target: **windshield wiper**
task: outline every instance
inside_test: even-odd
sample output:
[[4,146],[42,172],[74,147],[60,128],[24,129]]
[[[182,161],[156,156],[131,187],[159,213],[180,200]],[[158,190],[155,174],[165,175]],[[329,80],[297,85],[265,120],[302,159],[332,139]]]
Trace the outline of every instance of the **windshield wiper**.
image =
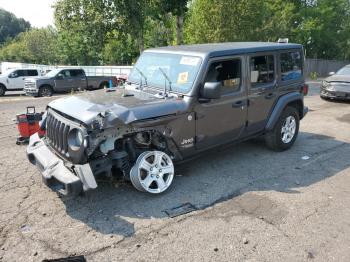
[[143,85],[142,78],[145,80],[145,84],[146,88],[148,86],[147,82],[147,78],[142,71],[135,66],[134,68],[137,70],[141,77],[139,88],[142,90],[143,89]]
[[164,97],[168,97],[167,89],[167,85],[166,81],[168,81],[169,85],[169,91],[172,91],[171,84],[172,84],[171,80],[167,74],[165,73],[161,67],[158,68],[164,77],[165,78],[164,91]]

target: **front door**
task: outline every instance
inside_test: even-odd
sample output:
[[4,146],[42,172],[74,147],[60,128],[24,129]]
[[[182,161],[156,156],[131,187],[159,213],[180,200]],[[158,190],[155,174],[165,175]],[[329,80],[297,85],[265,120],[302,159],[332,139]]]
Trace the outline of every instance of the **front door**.
[[55,79],[55,86],[57,91],[69,91],[73,88],[74,84],[73,79],[70,73],[70,70],[63,70],[59,73],[58,73]]
[[263,53],[259,54],[254,54],[249,57],[249,77],[250,81],[248,93],[249,104],[248,113],[248,125],[247,130],[248,134],[257,132],[262,131],[265,127],[272,108],[276,100],[276,89],[277,85],[276,74],[276,58],[275,54],[271,53]]
[[235,57],[222,60],[212,60],[209,64],[207,72],[203,81],[203,86],[205,82],[221,82],[221,97],[218,99],[204,100],[199,96],[199,101],[195,108],[196,116],[196,148],[200,150],[223,144],[238,138],[241,134],[245,127],[247,112],[247,101],[244,77],[242,75],[242,70],[244,63],[243,57]]

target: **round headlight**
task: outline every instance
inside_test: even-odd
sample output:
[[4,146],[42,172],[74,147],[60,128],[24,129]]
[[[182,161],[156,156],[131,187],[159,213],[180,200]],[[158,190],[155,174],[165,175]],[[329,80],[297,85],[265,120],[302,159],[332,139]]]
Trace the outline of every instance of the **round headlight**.
[[77,151],[83,146],[84,138],[82,131],[76,128],[75,128],[71,130],[68,135],[68,145],[72,151]]

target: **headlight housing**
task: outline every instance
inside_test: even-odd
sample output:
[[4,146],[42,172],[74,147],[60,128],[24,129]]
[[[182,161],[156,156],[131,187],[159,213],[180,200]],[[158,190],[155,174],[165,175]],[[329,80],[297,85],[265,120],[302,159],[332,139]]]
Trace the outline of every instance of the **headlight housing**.
[[68,135],[68,144],[69,148],[73,151],[79,151],[84,145],[84,140],[85,140],[83,132],[77,128],[71,129]]
[[330,91],[334,91],[334,87],[330,82],[324,81],[322,83],[323,88],[324,88]]

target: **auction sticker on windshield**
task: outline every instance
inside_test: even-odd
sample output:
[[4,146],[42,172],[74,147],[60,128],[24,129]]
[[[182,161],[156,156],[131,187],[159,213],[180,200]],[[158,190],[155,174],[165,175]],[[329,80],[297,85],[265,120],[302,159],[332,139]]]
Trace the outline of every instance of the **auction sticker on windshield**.
[[183,73],[179,73],[177,81],[177,84],[183,84],[187,83],[189,74],[188,72],[181,72]]
[[197,66],[200,60],[200,58],[196,57],[182,56],[180,62],[181,65],[184,65]]

